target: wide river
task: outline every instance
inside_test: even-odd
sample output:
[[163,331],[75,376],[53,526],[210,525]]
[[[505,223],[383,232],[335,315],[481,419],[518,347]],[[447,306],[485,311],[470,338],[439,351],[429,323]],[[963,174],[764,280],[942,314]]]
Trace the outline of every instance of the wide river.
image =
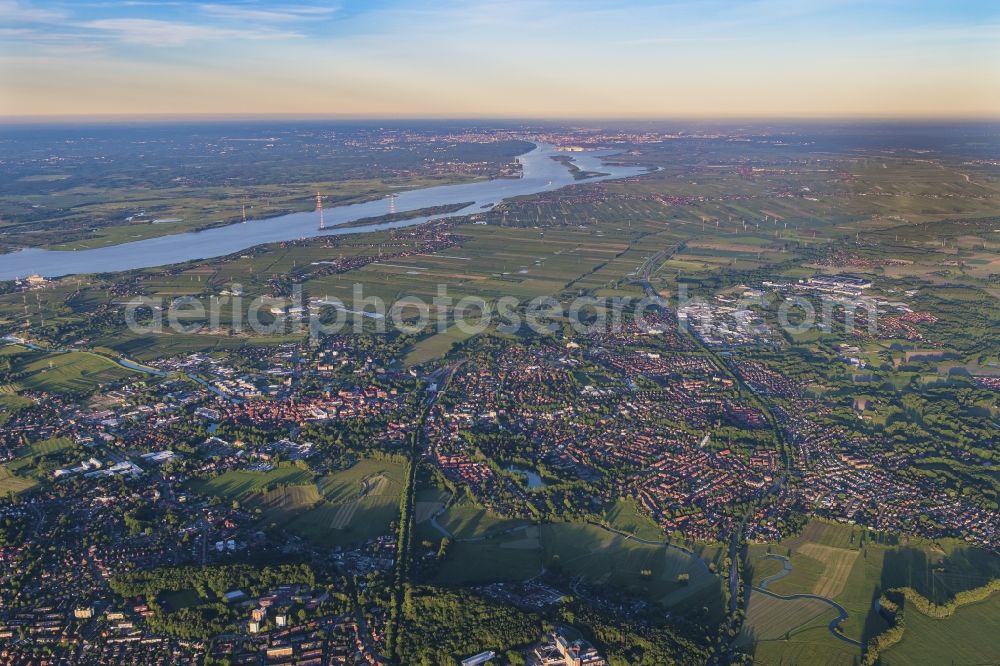
[[[324,235],[352,234],[415,225],[444,216],[424,216],[382,224],[336,228],[361,219],[385,215],[388,211],[385,199],[325,209],[326,231],[318,230],[318,212],[304,212],[248,221],[201,231],[169,235],[88,250],[60,251],[29,248],[0,256],[0,281],[37,274],[47,277],[136,269],[228,255],[257,245]],[[535,148],[519,157],[523,167],[523,177],[519,179],[500,179],[398,192],[395,206],[398,213],[465,202],[475,202],[451,215],[464,215],[480,212],[508,198],[558,189],[570,184],[628,177],[647,172],[646,168],[607,164],[601,158],[616,151],[561,152],[547,144],[536,144]],[[550,158],[559,155],[570,156],[579,169],[607,174],[577,182],[563,164]]]

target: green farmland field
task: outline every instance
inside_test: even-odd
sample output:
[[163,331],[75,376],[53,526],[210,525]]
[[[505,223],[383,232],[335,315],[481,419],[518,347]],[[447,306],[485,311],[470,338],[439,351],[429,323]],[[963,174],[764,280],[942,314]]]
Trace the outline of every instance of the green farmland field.
[[443,331],[432,334],[414,344],[407,354],[404,361],[406,366],[414,366],[443,357],[457,344],[461,343],[475,335],[475,332],[469,333],[460,330],[454,325]]
[[252,494],[261,492],[267,485],[295,485],[310,481],[313,473],[289,463],[283,463],[276,468],[266,472],[231,470],[209,480],[194,480],[188,484],[189,490],[202,495],[219,497],[227,501],[243,499]]
[[838,616],[836,612],[830,605],[820,600],[810,598],[780,599],[764,593],[753,591],[750,596],[743,628],[744,636],[742,640],[748,642],[778,640],[790,635],[800,628],[811,625],[814,619],[822,619],[821,624],[827,624]]
[[317,479],[317,490],[322,499],[308,510],[296,514],[286,526],[290,531],[314,542],[328,546],[343,545],[365,541],[388,533],[392,522],[398,519],[400,497],[404,481],[405,470],[403,463],[365,458],[349,468]]
[[10,393],[4,393],[0,392],[0,427],[12,416],[22,409],[32,405],[35,402],[29,398]]
[[390,533],[391,523],[399,517],[399,495],[369,497],[351,502],[336,504],[322,502],[312,509],[298,515],[286,526],[290,531],[316,543],[327,546],[335,546],[361,542]]
[[6,497],[9,493],[19,494],[37,486],[38,482],[33,479],[21,477],[14,474],[4,465],[0,465],[0,496]]
[[375,486],[384,483],[384,487],[378,490],[377,496],[398,498],[404,481],[404,469],[402,463],[371,459],[364,459],[347,469],[322,477],[317,482],[321,493],[326,500],[334,504],[356,500],[368,496],[375,496]]
[[982,602],[959,608],[952,617],[940,619],[928,617],[909,605],[905,611],[905,628],[902,640],[882,655],[881,663],[887,666],[918,666],[922,664],[953,664],[957,666],[973,666],[995,663],[1000,659],[1000,594],[994,593],[990,598]]
[[502,581],[514,581],[525,580],[539,574],[543,569],[543,555],[538,538],[539,527],[526,525],[509,534],[507,538],[497,538],[480,541],[459,541],[452,544],[447,558],[438,569],[434,576],[434,583],[446,585],[469,585]]
[[[582,576],[587,583],[597,585],[609,585],[618,590],[627,591],[669,607],[683,604],[708,607],[713,613],[721,612],[721,579],[710,572],[706,563],[699,558],[672,547],[645,544],[607,531],[595,526],[571,523],[556,523],[542,526],[541,537],[547,565],[556,565],[571,576]],[[688,575],[688,582],[678,582],[681,575]]]
[[634,499],[628,498],[619,500],[609,508],[606,514],[606,518],[611,527],[646,540],[664,540],[664,534],[661,528],[648,516],[643,513]]
[[209,480],[195,480],[188,484],[189,490],[201,495],[218,497],[226,502],[239,500],[247,509],[258,513],[262,527],[284,529],[319,544],[331,546],[364,541],[388,532],[390,524],[398,518],[404,471],[402,463],[365,459],[348,469],[317,478],[311,472],[292,463],[283,463],[278,467],[266,472],[231,470]]
[[100,355],[87,352],[78,352],[52,353],[30,350],[15,345],[5,348],[14,357],[12,370],[23,375],[17,382],[25,389],[58,393],[88,393],[102,384],[127,378],[137,374]]
[[[862,642],[887,628],[887,622],[876,612],[873,604],[883,590],[910,585],[939,604],[946,601],[959,591],[979,586],[1000,575],[1000,557],[955,540],[932,542],[918,539],[902,540],[896,536],[872,532],[861,527],[813,520],[801,534],[770,546],[771,552],[783,556],[789,555],[793,571],[785,577],[770,583],[769,590],[780,595],[803,594],[828,594],[846,609],[849,616],[840,626],[846,636]],[[793,663],[813,648],[801,645],[806,642],[822,651],[829,649],[827,638],[809,631],[795,634],[789,642],[779,641],[758,644],[756,654],[766,664]],[[778,570],[776,560],[763,559],[767,546],[751,545],[749,551],[754,584]],[[861,656],[861,651],[831,636],[825,628],[835,650],[851,654],[846,663]],[[910,619],[916,612],[909,612],[907,616],[908,632]]]
[[[701,556],[688,554],[676,548],[642,543],[596,526],[580,523],[549,523],[538,525],[503,519],[471,506],[452,507],[438,518],[439,523],[457,537],[446,560],[435,574],[434,582],[456,585],[527,579],[539,573],[543,568],[596,587],[607,586],[622,592],[629,592],[666,606],[693,605],[696,609],[707,608],[714,617],[722,613],[721,579],[710,571],[706,561],[714,562],[722,551],[716,548],[702,548]],[[420,524],[420,537],[428,540],[440,539],[442,535],[428,523]],[[619,507],[619,513],[627,513],[628,506]]]
[[6,468],[12,473],[22,476],[30,475],[39,478],[47,472],[52,470],[57,463],[52,460],[64,452],[71,450],[74,446],[72,440],[64,437],[59,437],[36,442],[19,447],[15,452],[16,458],[6,463]]
[[[450,506],[437,520],[439,524],[457,539],[478,538],[490,535],[494,535],[512,528],[527,525],[526,521],[515,519],[509,519],[498,516],[481,507],[468,503],[460,503]],[[440,532],[434,532],[431,526],[422,527],[431,536],[441,537]]]
[[282,524],[287,519],[314,506],[322,500],[316,484],[312,483],[292,485],[279,488],[262,493],[254,493],[245,503],[248,508],[261,510],[264,522]]
[[836,615],[831,612],[829,616],[825,615],[818,616],[792,630],[787,641],[782,637],[772,640],[759,640],[752,649],[754,666],[800,666],[818,664],[825,666],[855,666],[860,663],[859,650],[853,646],[833,636],[828,629],[828,622]]

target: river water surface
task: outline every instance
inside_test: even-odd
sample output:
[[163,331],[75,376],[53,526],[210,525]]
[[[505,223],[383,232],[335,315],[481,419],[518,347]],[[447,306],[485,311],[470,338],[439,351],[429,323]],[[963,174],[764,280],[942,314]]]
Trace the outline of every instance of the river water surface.
[[[169,235],[88,250],[60,251],[30,248],[7,254],[0,254],[0,280],[38,274],[48,278],[73,274],[118,271],[158,266],[228,255],[257,245],[324,235],[353,234],[416,225],[444,215],[424,216],[381,224],[336,228],[366,218],[387,214],[387,201],[380,199],[325,209],[326,231],[318,231],[318,212],[303,212],[233,224],[201,231]],[[549,144],[537,144],[535,148],[519,157],[523,167],[523,177],[518,179],[501,179],[404,191],[397,193],[395,209],[400,213],[438,206],[467,202],[474,202],[449,216],[481,212],[507,198],[554,190],[576,182],[585,183],[636,175],[647,172],[646,168],[608,164],[601,158],[615,152],[610,150],[575,153],[560,152]],[[567,154],[580,169],[605,174],[577,182],[566,167],[550,157]]]

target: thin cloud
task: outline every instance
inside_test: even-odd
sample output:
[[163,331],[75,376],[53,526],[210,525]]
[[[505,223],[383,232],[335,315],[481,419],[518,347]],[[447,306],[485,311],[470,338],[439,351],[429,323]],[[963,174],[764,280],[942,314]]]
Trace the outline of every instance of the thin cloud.
[[12,0],[0,0],[0,20],[8,24],[27,23],[41,23],[58,21],[68,16],[64,12],[36,7],[29,3]]
[[105,46],[82,38],[78,33],[39,28],[20,27],[16,28],[0,28],[0,46],[8,46],[16,50],[20,54],[29,54],[33,57],[42,56],[50,56],[93,54],[106,52]]
[[217,18],[240,21],[263,22],[295,22],[326,17],[333,14],[338,10],[334,7],[323,7],[303,5],[288,6],[272,9],[262,9],[249,6],[235,6],[211,3],[199,5],[200,11],[210,16]]
[[84,28],[105,32],[116,37],[123,43],[149,46],[170,47],[181,46],[194,41],[211,41],[236,39],[251,40],[273,40],[292,39],[302,37],[300,33],[262,28],[251,28],[243,29],[209,26],[178,22],[149,19],[118,18],[94,20],[79,25]]
[[37,31],[29,28],[0,28],[0,38],[33,38],[41,34]]
[[926,26],[897,30],[889,30],[878,34],[879,38],[906,41],[919,44],[931,41],[952,41],[968,43],[984,41],[995,44],[1000,43],[1000,24],[992,23],[991,24]]
[[723,43],[736,41],[735,37],[725,37],[721,36],[715,37],[695,36],[668,36],[623,40],[617,43],[624,46],[636,46],[655,45],[680,43],[684,44],[691,43]]

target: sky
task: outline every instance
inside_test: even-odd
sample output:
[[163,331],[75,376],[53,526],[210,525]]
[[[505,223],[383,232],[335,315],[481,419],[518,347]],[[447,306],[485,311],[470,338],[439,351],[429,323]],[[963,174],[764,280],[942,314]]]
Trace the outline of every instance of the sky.
[[836,117],[1000,117],[1000,1],[847,0],[471,0],[463,3],[422,0],[263,1],[107,0],[0,0],[0,116],[169,115],[242,114],[369,117],[673,118]]

